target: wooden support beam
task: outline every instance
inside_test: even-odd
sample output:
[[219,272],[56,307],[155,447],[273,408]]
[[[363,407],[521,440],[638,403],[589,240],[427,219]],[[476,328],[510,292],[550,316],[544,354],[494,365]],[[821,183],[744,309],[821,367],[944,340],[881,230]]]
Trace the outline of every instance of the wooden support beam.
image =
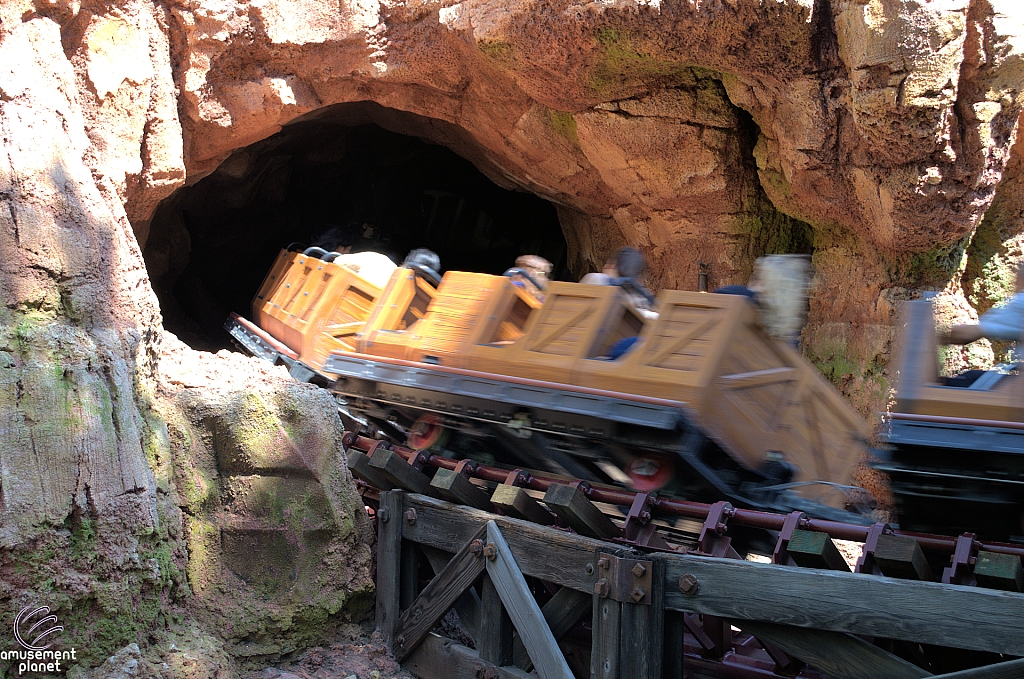
[[408,608],[416,597],[419,581],[419,560],[420,546],[409,541],[403,541],[401,549],[401,560],[400,593],[399,600],[400,610],[404,611]]
[[550,525],[554,523],[554,516],[548,511],[535,499],[527,493],[525,489],[507,484],[502,484],[497,486],[491,498],[491,503],[512,518],[520,519],[543,525]]
[[850,568],[829,535],[823,533],[796,529],[793,533],[787,547],[787,552],[796,564],[801,567],[843,571],[850,572]]
[[388,449],[378,449],[369,460],[370,467],[389,482],[391,486],[424,495],[437,497],[437,493],[430,487],[430,479],[411,465],[401,456]]
[[433,627],[448,611],[484,570],[484,559],[481,554],[474,554],[471,550],[473,540],[482,540],[486,535],[486,527],[481,527],[427,586],[400,617],[394,627],[391,646],[397,662],[402,662],[409,654],[426,636]]
[[[559,639],[579,623],[584,616],[590,614],[592,609],[591,596],[563,586],[542,608],[542,613],[555,639]],[[530,671],[532,663],[521,640],[517,637],[514,642],[513,659],[513,664],[526,671]]]
[[[478,637],[480,630],[481,601],[473,589],[469,589],[456,601],[455,608],[461,622],[474,640]],[[421,545],[422,550],[428,561],[435,576],[440,573],[452,558],[453,554],[425,545]]]
[[684,651],[685,613],[665,610],[663,653],[663,679],[683,679]]
[[471,506],[484,511],[493,511],[486,494],[464,476],[454,471],[442,468],[436,471],[430,485],[442,498],[455,503]]
[[1020,558],[1016,556],[980,551],[973,571],[979,586],[1008,591],[1019,592],[1024,590],[1024,574]]
[[[964,587],[822,570],[780,566],[683,554],[667,554],[666,607],[673,610],[715,615],[734,620],[763,620],[803,627],[905,640],[936,645],[1024,656],[1024,595],[976,587]],[[402,522],[403,538],[450,551],[457,551],[486,521],[493,520],[503,529],[520,569],[527,575],[592,594],[596,576],[592,555],[608,543],[419,496],[406,496],[406,509],[415,508],[419,519],[414,523]],[[696,577],[700,585],[694,594],[682,594],[677,585],[683,574]]]
[[591,679],[620,679],[620,657],[619,630],[621,626],[621,612],[622,604],[614,600],[600,597],[595,593],[592,598],[592,636],[591,659]]
[[378,514],[378,530],[376,596],[376,626],[383,636],[385,643],[390,644],[393,628],[399,616],[401,546],[402,542],[402,520],[404,492],[381,492]]
[[489,670],[497,675],[498,679],[536,679],[535,675],[529,674],[513,666],[497,667],[483,661],[475,651],[434,634],[429,634],[404,663],[403,667],[422,679],[479,679],[482,673]]
[[541,679],[573,679],[573,675],[550,630],[536,601],[533,597],[510,549],[495,521],[488,521],[486,528],[487,547],[495,546],[494,556],[486,558],[486,570],[531,658]]
[[737,621],[737,625],[746,632],[780,649],[789,655],[799,659],[837,679],[918,679],[931,676],[930,673],[855,636],[841,633],[804,629],[764,622]]
[[621,530],[589,500],[579,488],[561,484],[552,484],[548,489],[544,497],[544,503],[562,519],[567,525],[580,534],[598,538],[610,539],[623,536]]
[[481,605],[481,633],[476,642],[477,651],[481,659],[497,666],[513,665],[513,627],[512,622],[489,575],[485,574],[482,582]]
[[664,600],[665,568],[663,556],[656,554],[650,555],[652,572],[652,587],[650,604],[623,602],[620,615],[620,653],[619,662],[621,679],[662,679],[662,670],[664,631]]
[[907,536],[883,535],[877,539],[877,545],[872,557],[884,575],[892,577],[929,581],[934,579],[926,558],[917,540]]
[[391,485],[385,477],[370,467],[370,458],[365,453],[350,447],[347,457],[348,466],[351,473],[357,478],[362,480],[376,488],[387,488]]

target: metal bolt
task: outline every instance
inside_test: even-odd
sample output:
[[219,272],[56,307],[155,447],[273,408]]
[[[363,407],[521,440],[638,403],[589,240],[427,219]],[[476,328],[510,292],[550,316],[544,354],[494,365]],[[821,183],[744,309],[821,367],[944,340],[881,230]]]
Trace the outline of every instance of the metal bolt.
[[643,564],[637,563],[632,570],[633,575],[637,578],[642,577],[646,573],[646,569]]
[[404,516],[405,520],[411,523],[415,523],[417,516],[415,509],[409,509],[405,511]]
[[609,558],[603,556],[598,559],[598,568],[606,570],[610,568],[611,562]]
[[601,578],[594,584],[594,593],[601,598],[608,598],[610,591],[610,584],[606,578]]
[[495,543],[487,543],[483,549],[483,555],[489,560],[495,560],[497,555],[497,549]]
[[646,593],[644,589],[639,587],[637,587],[632,591],[631,596],[634,602],[639,602],[645,597]]
[[485,679],[485,667],[480,663],[476,663],[473,669],[473,674],[476,679]]
[[484,679],[500,679],[500,675],[496,667],[489,667],[485,670]]
[[479,558],[483,555],[483,544],[481,540],[476,539],[471,542],[470,547],[470,552],[475,556]]
[[679,582],[679,588],[682,593],[688,595],[693,595],[699,590],[699,581],[693,574],[687,574],[680,577]]
[[400,648],[404,648],[406,639],[405,639],[404,635],[399,635],[396,639],[396,643]]
[[390,520],[390,512],[389,508],[385,507],[384,508],[380,508],[378,512],[378,516],[381,521],[385,523]]
[[590,563],[587,563],[585,567],[585,571],[588,575],[592,575],[594,572],[594,565]]

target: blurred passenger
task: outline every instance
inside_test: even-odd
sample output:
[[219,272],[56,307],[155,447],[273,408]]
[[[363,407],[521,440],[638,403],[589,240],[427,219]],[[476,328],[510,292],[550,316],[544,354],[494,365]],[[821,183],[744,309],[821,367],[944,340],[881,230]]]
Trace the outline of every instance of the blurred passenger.
[[412,250],[408,253],[403,262],[402,266],[419,266],[429,270],[438,279],[440,279],[441,262],[439,256],[431,250],[424,248],[420,248]]
[[[515,266],[511,279],[513,284],[523,288],[529,292],[542,303],[545,296],[544,292],[549,282],[548,277],[552,269],[552,264],[546,259],[536,255],[522,255],[515,260]],[[520,272],[515,272],[516,268]]]
[[606,262],[601,273],[588,273],[579,282],[583,284],[600,285],[615,285],[621,287],[630,303],[646,318],[657,318],[657,314],[652,311],[653,296],[640,283],[638,279],[646,267],[646,263],[642,254],[632,247],[623,247],[616,251]]
[[991,309],[981,316],[978,324],[963,324],[953,325],[947,335],[940,335],[940,342],[951,344],[967,344],[982,338],[1007,341],[1016,341],[1024,339],[1024,263],[1017,270],[1015,285],[1015,293],[1005,304]]
[[393,272],[397,268],[394,262],[384,254],[373,252],[340,254],[334,259],[334,263],[350,269],[375,286],[383,289],[387,284]]
[[754,265],[753,272],[746,285],[731,285],[713,290],[717,294],[729,294],[747,297],[758,308],[758,320],[768,335],[797,347],[802,328],[806,321],[807,307],[807,289],[809,285],[811,272],[809,258],[805,255],[788,255],[769,255],[758,258]]

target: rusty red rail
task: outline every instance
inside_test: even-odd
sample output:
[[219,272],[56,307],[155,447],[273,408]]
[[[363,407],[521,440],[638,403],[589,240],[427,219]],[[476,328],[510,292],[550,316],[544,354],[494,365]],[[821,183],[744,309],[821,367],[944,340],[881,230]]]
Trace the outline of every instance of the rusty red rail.
[[[800,521],[798,528],[824,533],[836,539],[864,542],[871,527],[825,520],[808,518]],[[760,529],[782,531],[788,515],[733,507],[729,516],[730,523]],[[661,515],[679,516],[704,521],[712,510],[712,505],[671,498],[657,497],[651,505]],[[389,449],[411,462],[415,460],[427,466],[455,471],[460,461],[423,451],[416,451],[406,447],[388,444]],[[632,506],[637,493],[604,485],[591,485],[584,490],[592,501],[621,506]],[[912,537],[924,550],[954,554],[957,544],[957,537],[892,530],[893,534]],[[572,481],[556,475],[524,470],[518,486],[544,492],[553,484],[562,484]],[[464,467],[462,471],[478,479],[500,483],[506,482],[510,474],[508,470],[475,463]],[[1024,547],[1005,543],[979,541],[978,548],[990,552],[1024,557]],[[373,439],[348,433],[344,437],[344,444],[366,452],[384,443]]]

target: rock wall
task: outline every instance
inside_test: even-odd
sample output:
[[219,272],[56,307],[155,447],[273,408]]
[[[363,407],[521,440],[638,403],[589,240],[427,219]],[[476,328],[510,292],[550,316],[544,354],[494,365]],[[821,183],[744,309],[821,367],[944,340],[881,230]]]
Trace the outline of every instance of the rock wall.
[[[556,202],[577,273],[596,266],[611,248],[627,242],[644,250],[653,265],[652,285],[695,288],[697,261],[709,264],[712,286],[742,280],[758,253],[810,250],[817,274],[804,350],[869,413],[885,398],[887,354],[896,303],[925,289],[942,290],[950,318],[972,316],[1004,295],[1009,267],[1020,260],[1022,149],[1014,146],[1022,107],[1024,14],[1015,0],[701,0],[550,0],[435,2],[416,0],[190,0],[11,0],[0,4],[0,498],[0,626],[6,627],[11,610],[46,596],[98,659],[152,631],[188,625],[182,601],[197,600],[196,615],[207,625],[250,609],[207,605],[206,593],[240,580],[256,591],[263,576],[233,568],[230,547],[204,551],[208,534],[231,535],[236,509],[275,483],[314,504],[283,507],[271,534],[312,551],[345,544],[353,560],[347,604],[335,589],[312,609],[290,598],[308,590],[269,587],[270,613],[250,628],[218,629],[198,654],[221,659],[301,616],[310,621],[358,611],[365,586],[365,535],[332,461],[330,439],[310,443],[320,452],[307,461],[283,457],[300,480],[283,481],[255,463],[240,477],[219,455],[231,441],[256,455],[281,442],[266,432],[330,421],[325,402],[298,419],[287,404],[304,398],[267,376],[253,392],[267,424],[254,445],[226,435],[249,408],[244,397],[163,389],[177,359],[161,360],[161,317],[142,261],[155,205],[185,183],[199,180],[235,151],[327,106],[374,101],[380,126],[448,145],[503,185],[531,191]],[[189,482],[214,482],[223,492],[193,496]],[[280,648],[309,640],[297,631]]]

